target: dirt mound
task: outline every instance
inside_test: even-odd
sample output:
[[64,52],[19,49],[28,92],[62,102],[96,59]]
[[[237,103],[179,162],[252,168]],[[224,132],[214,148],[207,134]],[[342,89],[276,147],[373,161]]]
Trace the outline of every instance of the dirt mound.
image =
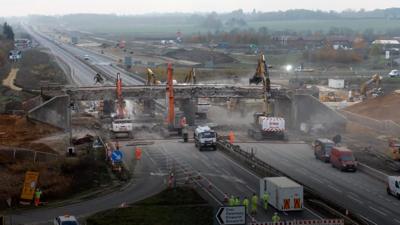
[[364,101],[365,102],[358,103],[344,109],[344,110],[379,120],[392,120],[395,122],[400,124],[400,93],[395,92],[388,95],[378,97]]
[[32,144],[31,142],[49,135],[60,131],[59,129],[46,124],[44,124],[27,120],[26,117],[5,115],[0,115],[0,145],[5,146],[12,146],[24,148],[28,148],[39,151],[48,152],[54,152],[48,146],[37,144]]
[[223,53],[218,52],[214,52],[203,50],[198,49],[188,50],[183,49],[179,49],[166,53],[166,56],[176,59],[180,60],[184,60],[202,63],[203,64],[207,62],[212,60],[214,64],[231,63],[235,61],[234,58],[231,57]]

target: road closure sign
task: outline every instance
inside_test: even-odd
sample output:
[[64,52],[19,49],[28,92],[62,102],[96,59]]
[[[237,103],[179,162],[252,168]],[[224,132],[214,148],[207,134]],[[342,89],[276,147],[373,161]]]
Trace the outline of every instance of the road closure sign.
[[28,171],[27,171],[25,175],[25,179],[21,195],[21,199],[31,201],[33,198],[36,187],[39,174],[38,172]]
[[216,215],[217,220],[220,225],[245,225],[246,223],[246,211],[244,206],[236,206],[234,207],[220,207]]

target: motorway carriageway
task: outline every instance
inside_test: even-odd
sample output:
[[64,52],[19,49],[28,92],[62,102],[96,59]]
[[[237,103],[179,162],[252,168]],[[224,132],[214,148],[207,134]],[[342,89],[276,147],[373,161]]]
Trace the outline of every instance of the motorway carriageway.
[[297,143],[293,144],[255,143],[240,143],[242,150],[249,150],[253,148],[258,158],[303,184],[311,188],[324,197],[340,205],[361,216],[372,224],[400,224],[400,201],[394,197],[386,194],[386,185],[362,172],[342,172],[333,167],[329,164],[315,159],[314,154],[311,148],[308,144],[301,144]]

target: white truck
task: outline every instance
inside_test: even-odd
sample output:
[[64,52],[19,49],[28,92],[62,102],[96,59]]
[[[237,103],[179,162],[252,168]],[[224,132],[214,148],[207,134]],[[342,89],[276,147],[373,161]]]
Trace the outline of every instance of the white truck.
[[209,148],[216,150],[217,148],[217,136],[216,132],[211,129],[210,127],[206,126],[199,126],[195,129],[194,136],[195,147],[198,148],[199,148],[200,152],[202,149]]
[[127,118],[128,119],[114,119],[112,122],[111,128],[112,136],[115,138],[121,137],[125,137],[132,138],[133,136],[133,122],[131,119]]
[[265,192],[269,194],[269,204],[273,206],[276,209],[280,211],[298,211],[303,209],[303,186],[302,186],[286,177],[268,177],[260,179],[260,197],[261,199]]
[[266,116],[262,113],[255,113],[254,116],[254,120],[253,127],[248,130],[248,135],[253,138],[257,140],[268,139],[275,139],[284,140],[285,138],[285,119],[281,117],[274,117]]
[[400,199],[400,176],[388,176],[387,179],[387,193],[390,195],[392,195]]
[[199,98],[197,103],[197,107],[196,116],[197,114],[199,118],[203,119],[207,118],[207,113],[208,113],[211,106],[210,101],[208,98]]

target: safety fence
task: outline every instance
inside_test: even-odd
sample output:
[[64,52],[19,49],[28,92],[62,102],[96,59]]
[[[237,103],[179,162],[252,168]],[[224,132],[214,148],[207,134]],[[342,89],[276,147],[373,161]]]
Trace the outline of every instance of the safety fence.
[[33,161],[34,163],[39,162],[45,162],[57,160],[59,156],[58,154],[45,152],[36,151],[28,149],[12,147],[6,147],[0,146],[0,157],[2,157],[4,161],[7,161],[12,162],[16,160],[22,160]]
[[[261,177],[265,177],[284,176],[289,178],[295,181],[300,184],[302,184],[302,182],[292,178],[286,174],[276,169],[257,157],[255,156],[254,152],[248,152],[241,149],[239,145],[235,145],[227,141],[225,137],[221,137],[218,141],[218,149],[222,152],[226,154],[240,163],[253,171]],[[306,201],[311,205],[318,207],[320,211],[321,210],[333,215],[339,218],[343,218],[346,224],[354,224],[352,225],[361,224],[368,224],[364,219],[356,214],[351,212],[344,208],[324,198],[322,194],[320,194],[311,188],[307,186],[303,185],[305,198],[307,197]]]
[[344,220],[342,219],[324,219],[320,220],[297,220],[291,221],[273,222],[265,222],[251,223],[251,225],[344,225]]

